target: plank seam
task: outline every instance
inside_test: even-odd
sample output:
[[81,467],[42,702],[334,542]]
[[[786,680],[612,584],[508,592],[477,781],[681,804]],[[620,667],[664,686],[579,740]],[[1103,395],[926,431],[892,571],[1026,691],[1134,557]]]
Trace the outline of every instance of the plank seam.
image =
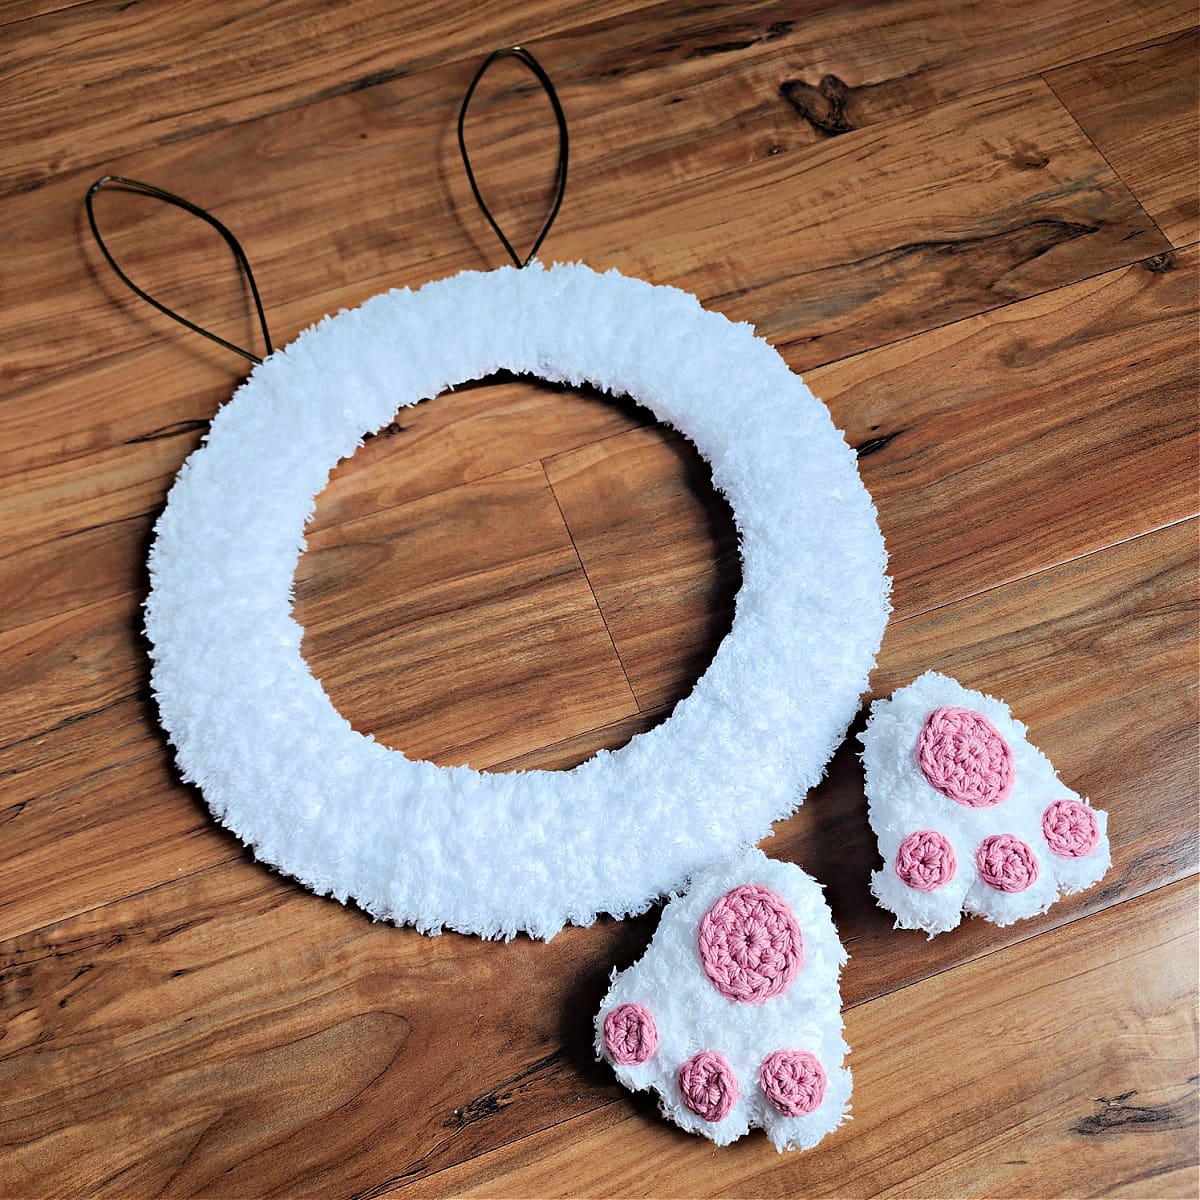
[[1085,139],[1110,169],[1114,176],[1129,193],[1136,206],[1169,245],[1173,246],[1170,239],[1154,217],[1144,206],[1130,184],[1118,170],[1083,126],[1077,117],[1058,93],[1048,77],[1048,73],[1044,73],[1039,76],[1051,93],[1053,97]]
[[577,546],[572,532],[543,460],[537,461],[560,516],[585,581],[592,595],[597,612],[603,624],[629,692],[639,713],[643,712],[643,706],[631,682],[621,654],[612,633],[597,594]]
[[1157,37],[1144,41],[1129,43],[1123,46],[1097,52],[1083,57],[1044,68],[1039,74],[1044,77],[1046,74],[1065,70],[1117,54],[1139,51],[1171,43],[1192,35],[1200,30],[1200,26],[1193,22],[1164,33]]
[[[899,618],[893,617],[890,624],[901,624],[917,617],[944,610],[958,604],[977,599],[982,596],[1006,587],[1012,586],[1062,568],[1072,563],[1079,562],[1098,555],[1103,554],[1129,544],[1142,538],[1154,535],[1198,519],[1200,516],[1200,512],[1189,515],[1153,528],[1134,534],[1115,542],[1104,545],[1066,559],[1010,579],[1004,580],[975,592],[954,598],[943,603],[924,608]],[[92,709],[75,715],[63,721],[48,729],[24,735],[16,742],[0,747],[0,751],[8,750],[15,746],[42,736],[48,736],[64,725],[84,720],[99,713],[116,701],[107,702],[98,709]],[[110,603],[121,596],[117,596],[98,601],[93,605],[85,605],[78,609],[69,610],[73,613],[84,611],[89,608]],[[135,692],[123,697],[118,697],[117,701],[125,701],[135,698],[141,692]],[[643,715],[648,712],[653,712],[658,706],[652,706],[648,709],[642,709],[639,704],[638,713]],[[594,729],[584,731],[579,735],[571,736],[582,736],[606,726],[599,726]],[[621,662],[620,655],[616,648],[615,642],[613,642],[614,651],[617,655],[619,664]],[[637,703],[636,694],[630,684],[630,694]],[[539,749],[550,749],[561,743],[557,742]],[[618,720],[626,719],[630,716],[637,715],[632,713],[623,718],[618,718]],[[601,619],[604,620],[603,612],[600,610]],[[586,569],[584,571],[585,580],[587,578]],[[48,617],[43,620],[53,619],[53,617]],[[605,725],[615,723],[608,721]],[[611,642],[612,636],[610,631],[609,636]],[[54,614],[55,617],[64,614]],[[568,526],[568,534],[570,537],[570,531]],[[626,675],[627,685],[629,679]],[[607,621],[605,627],[607,631]],[[623,436],[619,434],[614,436]],[[582,560],[580,564],[582,569]],[[597,609],[599,605],[597,601]]]
[[[37,190],[61,176],[92,171],[126,157],[162,147],[178,145],[198,137],[267,119],[384,85],[402,78],[456,67],[481,60],[487,52],[484,48],[442,58],[429,55],[406,64],[347,79],[342,83],[318,90],[303,98],[264,109],[249,116],[227,120],[219,119],[168,134],[159,139],[115,149],[102,157],[44,176],[31,178],[18,176],[19,182],[8,186],[0,186],[0,199]],[[534,36],[546,41],[575,38],[592,28],[611,23],[612,18],[565,25],[553,25]],[[89,5],[94,0],[81,0],[74,4],[68,3],[47,13],[24,19],[33,20]],[[635,5],[627,16],[669,6],[665,4],[642,3]],[[754,7],[769,8],[771,0],[762,0]]]
[[940,604],[934,604],[892,620],[891,624],[901,624],[918,617],[928,615],[989,594],[1000,589],[1015,585],[1115,549],[1133,542],[1197,520],[1200,515],[1200,510],[1100,547],[1080,553],[1018,576],[1003,580]]
[[[1146,264],[1166,254],[1184,253],[1200,247],[1200,241],[1174,247],[1168,241],[1168,249],[1103,268],[1054,285],[954,319],[913,331],[870,347],[856,350],[812,365],[804,373],[806,377],[833,366],[872,354],[884,349],[895,347],[929,334],[950,329],[965,322],[1005,312],[1009,308],[1085,283],[1100,280],[1110,275],[1114,276]],[[779,346],[788,346],[794,343],[780,342]],[[1156,232],[1162,233],[1152,220]],[[1123,180],[1117,179],[1128,190]]]
[[[1130,894],[1113,904],[1081,914],[1065,922],[971,958],[940,969],[888,992],[882,992],[847,1006],[844,1012],[861,1008],[937,978],[960,968],[975,965],[997,955],[1026,946],[1038,937],[1051,935],[1066,930],[1080,921],[1116,911],[1127,905],[1197,878],[1200,872],[1194,871],[1165,881],[1152,888]],[[614,1108],[629,1101],[626,1096],[606,1101],[508,1141],[490,1146],[482,1153],[438,1169],[430,1174],[406,1182],[397,1187],[390,1187],[387,1181],[354,1194],[352,1200],[373,1200],[386,1195],[402,1196],[409,1187],[427,1183],[443,1172],[464,1167],[474,1161],[503,1150],[508,1150],[531,1138],[539,1136],[557,1128]]]
[[[1091,281],[1100,280],[1108,276],[1116,276],[1151,261],[1164,253],[1177,254],[1187,253],[1200,248],[1200,242],[1192,242],[1176,247],[1170,247],[1165,251],[1161,251],[1114,266],[1109,266],[1090,274],[1084,274],[1075,279],[1049,287],[961,317],[911,332],[871,347],[857,350],[810,366],[802,374],[806,380],[815,374],[842,363],[848,362],[884,349],[894,347],[935,332],[949,329],[968,321],[1003,312],[1010,308],[1051,294],[1057,291]],[[113,450],[138,439],[124,438],[117,442],[101,446],[90,446],[77,453],[47,460],[30,469],[28,474],[88,458],[93,455]],[[49,545],[56,541],[71,537],[81,532],[90,532],[112,525],[119,524],[132,518],[126,515],[107,522],[103,521],[89,526],[84,530],[74,530],[44,541],[32,542],[22,546],[13,554],[39,546]],[[632,429],[623,429],[577,445],[568,447],[547,457],[547,461],[563,454],[593,446],[630,433]],[[544,461],[540,459],[530,459],[525,461],[482,476],[460,481],[450,486],[455,487],[483,481],[503,472]],[[146,344],[118,352],[110,357],[117,360],[126,355],[140,354],[150,347]],[[0,405],[14,401],[27,389],[22,389],[7,396],[0,396]],[[412,497],[413,501],[443,494],[451,488],[443,488],[438,491]],[[327,528],[338,528],[349,522],[340,522]],[[165,495],[163,501],[149,512],[156,512],[165,501]],[[777,347],[789,345],[787,343],[778,343]],[[24,628],[24,624],[10,629]],[[51,613],[47,617],[63,614]],[[212,418],[205,418],[205,424]],[[74,612],[80,609],[65,610]]]

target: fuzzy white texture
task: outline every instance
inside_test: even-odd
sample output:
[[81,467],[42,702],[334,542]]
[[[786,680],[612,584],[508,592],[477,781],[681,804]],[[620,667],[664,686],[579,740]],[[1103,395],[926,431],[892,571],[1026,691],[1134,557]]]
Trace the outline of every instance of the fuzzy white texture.
[[[377,918],[435,933],[445,927],[490,937],[550,937],[567,923],[590,924],[601,911],[621,916],[642,911],[705,864],[759,840],[814,786],[856,712],[889,613],[885,552],[874,509],[850,449],[825,408],[752,327],[704,310],[690,293],[576,265],[461,273],[412,291],[394,290],[320,323],[257,367],[215,418],[203,445],[184,463],[156,527],[146,619],[158,708],[184,777],[198,785],[215,816],[266,861],[319,893],[355,902]],[[733,626],[704,676],[667,721],[613,753],[603,752],[571,771],[494,774],[415,761],[354,730],[335,708],[301,656],[301,628],[291,615],[293,577],[315,501],[334,467],[403,407],[502,369],[633,396],[696,443],[733,510],[741,538],[743,577]]]
[[[1045,911],[1061,894],[1075,893],[1096,883],[1111,866],[1106,812],[1094,809],[1101,837],[1091,852],[1077,859],[1062,858],[1049,849],[1040,824],[1044,810],[1053,800],[1081,798],[1061,783],[1049,759],[1027,739],[1027,729],[999,699],[965,688],[954,679],[930,671],[888,698],[874,702],[861,740],[870,820],[885,866],[872,875],[872,891],[881,906],[896,915],[895,927],[926,930],[930,937],[958,926],[964,909],[1002,927]],[[1009,798],[994,806],[971,809],[933,789],[922,773],[916,756],[917,741],[929,714],[941,706],[963,707],[988,717],[1013,753],[1014,781]],[[934,828],[950,841],[958,864],[952,880],[928,893],[906,886],[894,867],[900,844],[911,832]],[[995,890],[980,880],[975,853],[984,838],[1005,832],[1017,836],[1031,848],[1038,863],[1038,879],[1024,891],[1011,893]]]
[[[715,865],[695,878],[685,895],[673,897],[664,909],[658,929],[644,956],[633,966],[614,976],[595,1020],[597,1057],[610,1063],[622,1084],[631,1090],[656,1090],[664,1117],[723,1146],[757,1128],[763,1128],[778,1150],[809,1149],[848,1118],[852,1079],[844,1062],[850,1051],[843,1037],[839,975],[847,960],[820,885],[796,865],[767,858],[761,851],[753,850]],[[698,944],[698,930],[702,917],[723,894],[742,883],[762,884],[787,902],[797,919],[803,942],[803,968],[789,988],[759,1005],[725,998],[705,975]],[[816,1056],[826,1072],[827,1086],[823,1102],[811,1114],[787,1118],[770,1103],[758,1084],[760,1064],[774,1050],[807,1050]],[[738,1082],[739,1098],[724,1119],[713,1123],[694,1114],[683,1102],[677,1076],[682,1063],[702,1051],[717,1051],[727,1060]],[[605,1052],[603,1026],[608,1012],[624,1003],[640,1003],[651,1013],[658,1035],[658,1049],[645,1063],[631,1067],[614,1063]]]

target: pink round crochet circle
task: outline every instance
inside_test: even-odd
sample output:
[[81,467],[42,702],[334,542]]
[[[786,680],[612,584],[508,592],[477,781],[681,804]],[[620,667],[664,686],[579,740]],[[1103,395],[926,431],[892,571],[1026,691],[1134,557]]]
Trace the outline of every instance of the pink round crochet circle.
[[785,991],[800,971],[803,961],[803,942],[798,922],[785,900],[759,884],[744,884],[730,890],[720,897],[702,919],[698,934],[698,945],[704,971],[717,990],[729,1000],[758,1004]]
[[739,1089],[733,1071],[723,1056],[713,1051],[702,1051],[686,1061],[679,1069],[678,1081],[684,1103],[688,1109],[704,1120],[718,1122],[726,1117],[738,1099]]
[[990,721],[982,714],[959,707],[940,707],[930,714],[919,736],[916,751],[919,765],[927,781],[942,794],[967,807],[987,807],[1003,802],[1010,795],[1014,778],[1014,767],[1011,749]]
[[895,862],[897,876],[909,887],[920,891],[929,892],[940,888],[954,877],[957,865],[955,853],[949,840],[938,831],[927,829],[912,832],[900,843]]
[[639,1065],[647,1061],[657,1051],[658,1039],[656,1025],[648,1009],[638,1003],[626,1003],[616,1007],[607,1014],[603,1027],[605,1049],[612,1062],[622,1065]]
[[782,1114],[789,1117],[803,1116],[814,1112],[823,1101],[827,1084],[826,1073],[818,1060],[811,1052],[799,1050],[778,1050],[768,1055],[760,1066],[759,1081],[762,1090],[774,1107]]
[[1094,849],[1100,838],[1099,825],[1094,811],[1086,805],[1073,799],[1063,799],[1051,803],[1046,809],[1042,818],[1042,830],[1049,848],[1055,854],[1064,858],[1077,858],[1085,856]]
[[996,890],[1009,893],[1023,892],[1037,880],[1039,872],[1037,861],[1031,849],[1025,842],[1011,834],[998,834],[984,839],[977,850],[976,859],[980,876],[984,883]]

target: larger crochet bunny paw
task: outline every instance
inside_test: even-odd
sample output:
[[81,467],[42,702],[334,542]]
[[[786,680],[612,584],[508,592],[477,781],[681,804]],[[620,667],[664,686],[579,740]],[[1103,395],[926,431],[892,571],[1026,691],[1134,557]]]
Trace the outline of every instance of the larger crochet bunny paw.
[[761,1126],[779,1150],[812,1147],[847,1117],[852,1078],[846,1068],[838,977],[846,958],[819,885],[797,866],[769,859],[756,849],[713,868],[693,880],[687,893],[668,902],[652,943],[639,963],[614,977],[596,1018],[596,1056],[609,1060],[621,1082],[630,1090],[656,1089],[666,1118],[723,1146]]
[[1002,702],[929,671],[909,686],[874,704],[862,740],[870,821],[886,865],[872,877],[872,890],[881,905],[895,914],[898,927],[923,929],[932,935],[956,927],[964,910],[1003,926],[1046,910],[1063,893],[1073,893],[1096,883],[1111,865],[1106,816],[1061,784],[1049,760],[1026,739],[1026,729]]

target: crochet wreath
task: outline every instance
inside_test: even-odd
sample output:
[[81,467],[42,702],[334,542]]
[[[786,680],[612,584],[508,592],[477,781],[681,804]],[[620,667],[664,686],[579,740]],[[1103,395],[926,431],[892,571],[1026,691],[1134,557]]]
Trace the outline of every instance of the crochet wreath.
[[[156,527],[146,619],[158,707],[185,778],[198,784],[215,816],[266,861],[318,893],[356,902],[375,917],[432,933],[447,927],[488,937],[550,937],[567,924],[640,912],[711,861],[752,845],[799,804],[844,736],[867,683],[889,610],[886,558],[873,504],[858,476],[855,455],[820,402],[753,329],[704,310],[691,294],[579,265],[534,265],[460,274],[417,290],[391,291],[318,324],[259,365],[215,418],[204,445],[184,464]],[[292,584],[307,521],[332,469],[405,406],[502,369],[632,396],[695,443],[732,508],[741,538],[743,577],[732,628],[691,694],[657,727],[568,771],[494,774],[412,760],[354,730],[335,708],[301,656],[302,629],[291,615]]]

